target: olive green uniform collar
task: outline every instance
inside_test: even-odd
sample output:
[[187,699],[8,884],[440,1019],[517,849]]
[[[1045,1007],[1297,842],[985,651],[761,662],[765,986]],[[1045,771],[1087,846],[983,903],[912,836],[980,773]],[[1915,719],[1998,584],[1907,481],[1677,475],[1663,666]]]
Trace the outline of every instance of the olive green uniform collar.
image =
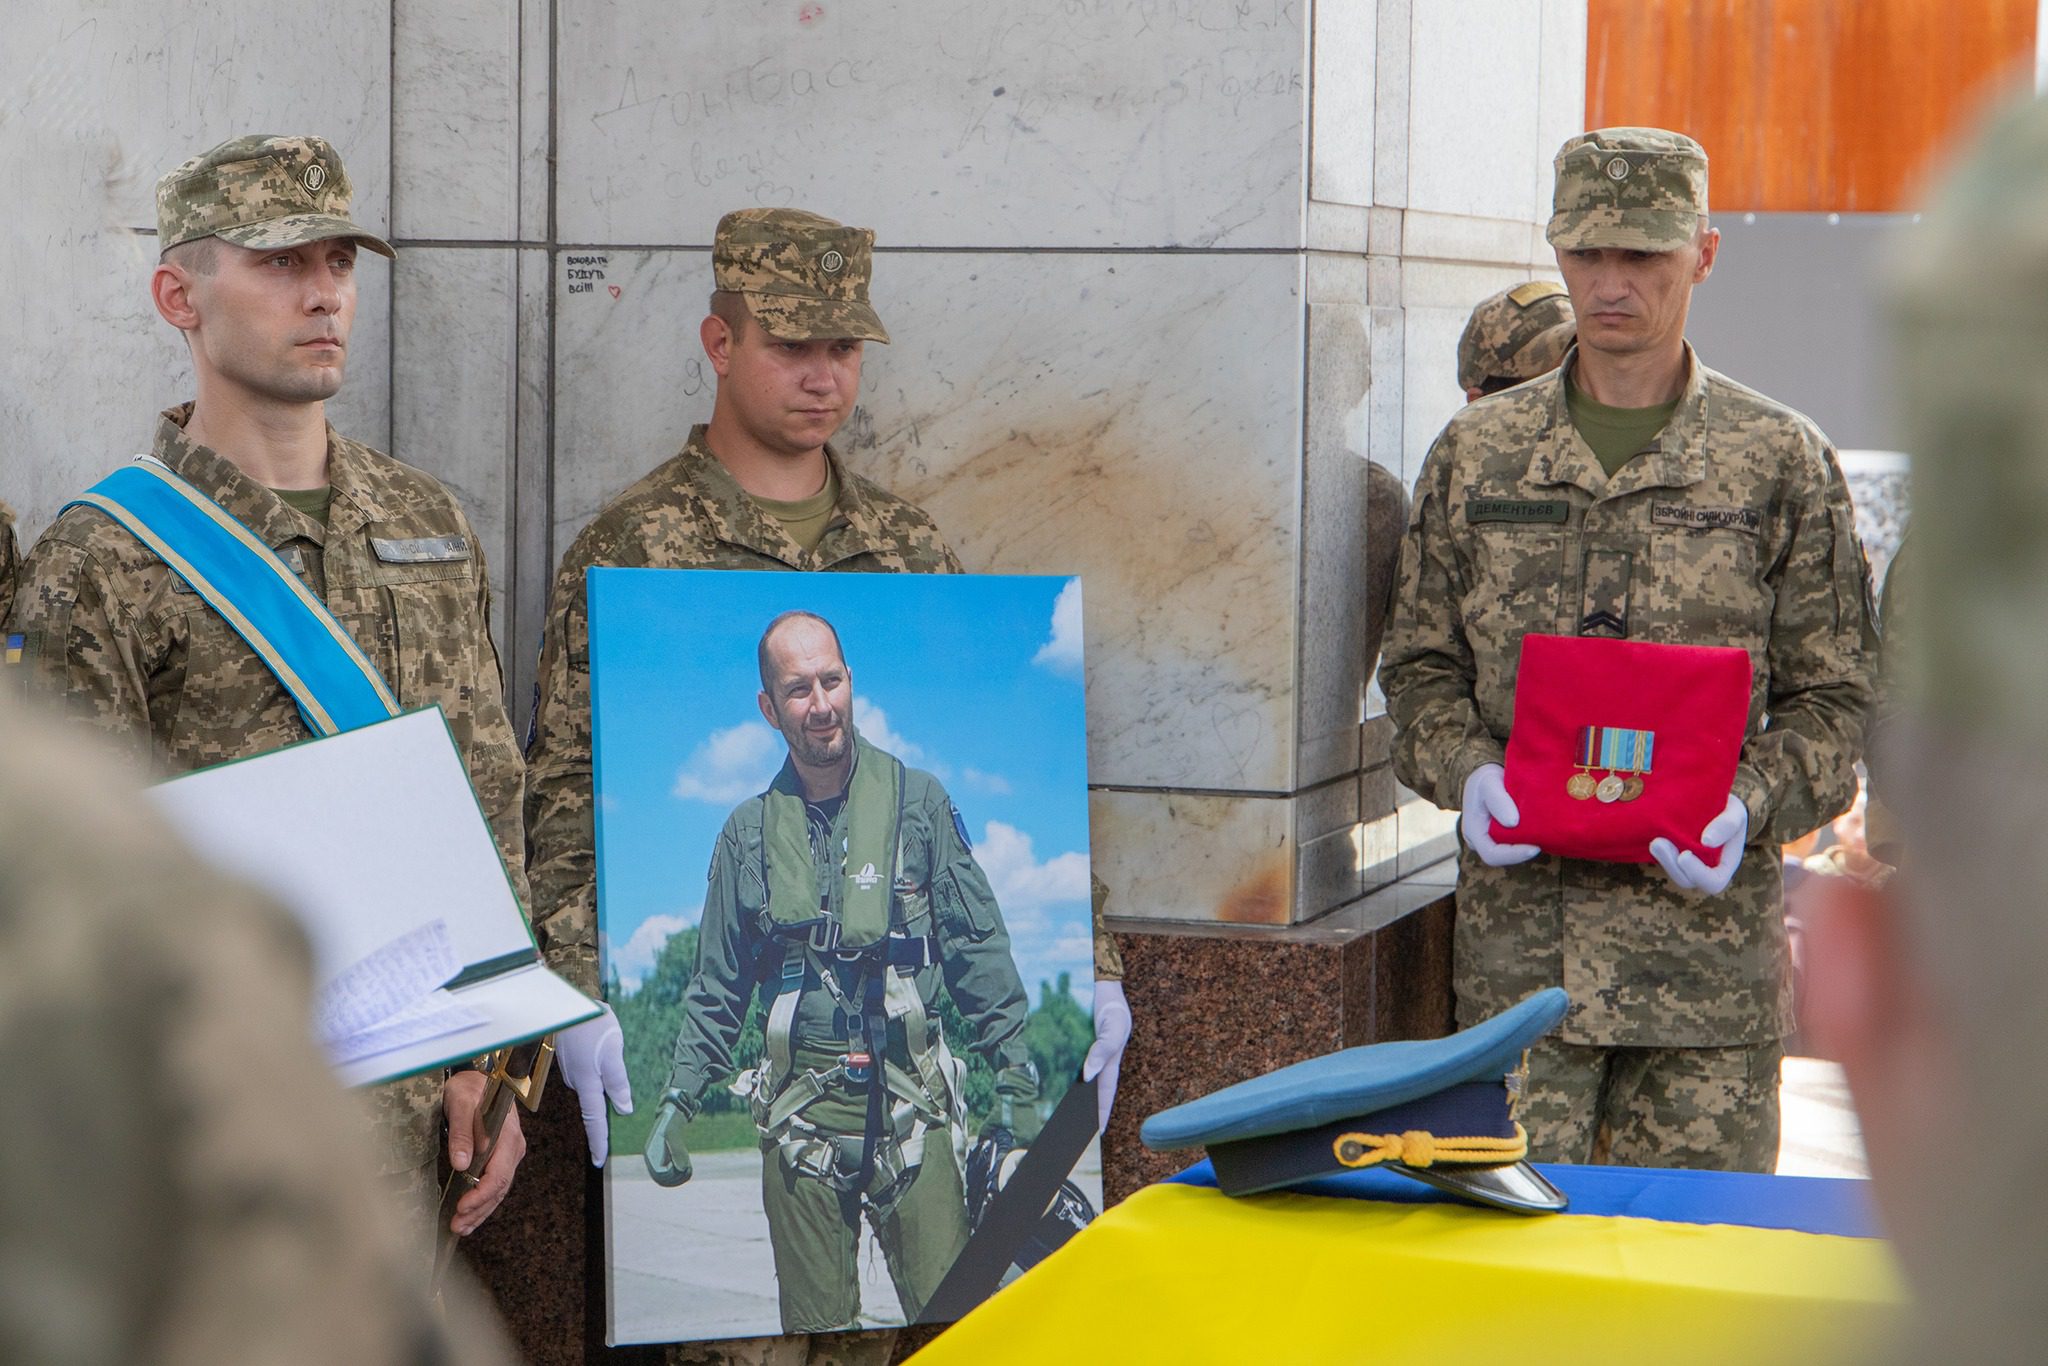
[[392,517],[374,484],[368,451],[327,426],[329,480],[334,492],[326,524],[299,512],[215,450],[191,439],[184,430],[195,406],[188,402],[162,412],[151,453],[233,515],[273,549],[298,538],[324,547],[330,538],[350,538],[369,524]]
[[840,457],[828,443],[824,452],[839,491],[836,511],[815,551],[807,551],[789,535],[782,523],[746,493],[708,447],[706,425],[698,424],[678,457],[683,482],[718,541],[771,557],[799,570],[817,570],[865,554],[885,554],[897,549],[901,538],[889,535],[879,513],[857,481],[850,477]]
[[1690,486],[1706,478],[1707,372],[1688,342],[1684,347],[1688,378],[1673,412],[1651,445],[1609,477],[1570,419],[1567,394],[1568,377],[1579,353],[1575,343],[1558,368],[1539,383],[1549,386],[1546,426],[1535,442],[1525,474],[1529,482],[1540,485],[1569,485],[1582,489],[1597,500],[1620,497],[1649,488]]

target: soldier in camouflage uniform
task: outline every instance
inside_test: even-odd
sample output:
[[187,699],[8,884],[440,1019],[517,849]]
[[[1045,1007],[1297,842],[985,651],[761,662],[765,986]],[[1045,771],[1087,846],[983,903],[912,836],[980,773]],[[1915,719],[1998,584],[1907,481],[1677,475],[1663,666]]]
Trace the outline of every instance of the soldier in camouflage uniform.
[[[972,1032],[953,1046],[972,1046],[994,1069],[997,1099],[1022,1107],[1039,1098],[1039,1079],[1022,1036],[1030,1009],[997,900],[972,851],[961,815],[935,776],[906,766],[857,735],[851,720],[853,678],[835,630],[821,617],[792,611],[773,621],[761,639],[763,715],[789,743],[789,757],[766,792],[741,802],[728,819],[714,848],[700,929],[700,948],[647,1161],[658,1182],[679,1185],[688,1163],[669,1135],[695,1115],[705,1090],[733,1074],[732,1053],[757,988],[767,1019],[763,1061],[736,1084],[748,1095],[763,1150],[763,1193],[784,1331],[833,1331],[855,1325],[861,1307],[856,1256],[863,1217],[874,1230],[907,1317],[915,1320],[967,1242],[965,1069],[933,1027],[942,983]],[[822,922],[835,949],[816,949]],[[807,837],[808,851],[777,858]],[[877,864],[891,881],[875,887]]]
[[509,1361],[511,1355],[466,1285],[450,1286],[456,1334],[432,1310],[409,1260],[397,1210],[377,1189],[359,1120],[310,1039],[311,965],[302,937],[280,910],[197,865],[103,756],[0,696],[0,1061],[8,1097],[0,1113],[0,1325],[0,1360],[58,1366],[244,1362],[413,1363]]
[[[442,707],[511,875],[524,898],[521,758],[503,700],[499,662],[488,629],[490,586],[479,541],[452,494],[434,478],[342,436],[325,423],[323,403],[341,384],[354,302],[357,246],[391,256],[391,247],[349,219],[350,184],[338,155],[320,138],[253,136],[228,141],[169,172],[156,187],[162,261],[151,282],[159,312],[186,335],[194,359],[198,399],[162,413],[152,454],[237,518],[296,571],[376,666],[403,708]],[[97,507],[73,505],[45,532],[26,560],[7,630],[22,635],[32,688],[58,695],[69,713],[112,736],[159,772],[177,773],[265,752],[311,738],[292,697],[235,630],[144,544]],[[424,1212],[432,1203],[445,1082],[431,1074],[370,1089],[390,1177]],[[512,1117],[484,1179],[454,1222],[468,1233],[502,1198],[525,1146]],[[482,1076],[460,1072],[446,1081],[452,1161],[466,1166]]]
[[[1776,1162],[1779,1043],[1793,1023],[1777,848],[1847,808],[1872,687],[1866,569],[1836,455],[1810,420],[1704,367],[1682,338],[1690,290],[1709,273],[1719,240],[1706,221],[1706,156],[1690,139],[1660,130],[1611,129],[1571,138],[1556,158],[1556,212],[1548,228],[1577,313],[1578,342],[1556,373],[1465,407],[1435,441],[1417,486],[1381,681],[1396,723],[1396,773],[1445,808],[1464,808],[1454,968],[1459,1023],[1472,1025],[1541,987],[1563,985],[1573,1002],[1560,1031],[1535,1049],[1523,1117],[1535,1152],[1550,1160],[1588,1161],[1599,1138],[1615,1162],[1767,1170]],[[1491,840],[1486,816],[1511,827],[1520,817],[1499,781],[1511,721],[1520,640],[1528,632],[1617,635],[1640,641],[1746,648],[1754,670],[1749,727],[1728,804],[1701,841],[1722,851],[1714,864],[1652,844],[1656,865],[1582,863]]]
[[[719,381],[710,424],[695,426],[681,452],[619,495],[578,534],[562,561],[551,594],[537,685],[538,705],[529,744],[528,827],[537,926],[556,961],[577,960],[569,979],[592,991],[597,983],[589,642],[584,577],[590,566],[817,571],[956,573],[962,566],[927,514],[858,474],[826,443],[854,409],[863,342],[889,339],[868,298],[874,235],[803,211],[755,208],[726,214],[716,228],[713,251],[714,294],[699,335]],[[893,1334],[860,1334],[828,1339],[768,1339],[671,1348],[671,1361],[779,1363],[887,1360]],[[1116,1001],[1096,1014],[1099,1038],[1130,1026],[1120,993],[1121,961],[1097,917],[1096,976]],[[584,1107],[595,1156],[605,1142],[601,1105]]]
[[0,502],[0,623],[5,621],[11,608],[19,569],[19,558],[15,530],[15,517],[11,508],[4,502]]
[[1474,308],[1458,344],[1458,382],[1469,402],[1555,370],[1573,341],[1575,326],[1569,294],[1560,283],[1542,280],[1526,282],[1490,296]]

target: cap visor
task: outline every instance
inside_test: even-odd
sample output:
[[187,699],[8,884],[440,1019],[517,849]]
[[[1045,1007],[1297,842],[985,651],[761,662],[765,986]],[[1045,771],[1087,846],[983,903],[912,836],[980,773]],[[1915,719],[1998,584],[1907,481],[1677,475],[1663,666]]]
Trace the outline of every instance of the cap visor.
[[347,238],[357,241],[360,245],[389,258],[395,258],[395,251],[388,243],[346,218],[327,214],[297,214],[225,230],[216,234],[220,239],[241,247],[259,250],[296,246],[319,241]]
[[1608,248],[1657,252],[1674,251],[1691,243],[1701,217],[1694,212],[1660,209],[1623,209],[1606,207],[1556,213],[1549,222],[1545,238],[1554,247],[1567,250]]
[[1520,1214],[1561,1213],[1568,1207],[1568,1198],[1525,1161],[1495,1166],[1437,1165],[1427,1168],[1411,1167],[1401,1163],[1387,1163],[1388,1169],[1466,1200]]
[[792,341],[855,339],[887,344],[891,340],[875,311],[865,302],[749,292],[743,295],[750,311],[766,332],[779,340]]

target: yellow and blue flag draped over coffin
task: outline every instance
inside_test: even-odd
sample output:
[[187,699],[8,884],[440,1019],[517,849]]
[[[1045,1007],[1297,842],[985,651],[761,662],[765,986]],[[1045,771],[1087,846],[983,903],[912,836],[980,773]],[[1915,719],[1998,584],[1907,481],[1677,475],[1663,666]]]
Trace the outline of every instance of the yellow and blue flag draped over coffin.
[[1659,1365],[1794,1362],[1809,1366],[1868,1360],[1896,1333],[1905,1297],[1886,1244],[1876,1238],[1862,1181],[1542,1164],[1538,1169],[1570,1198],[1571,1213],[1532,1218],[1464,1205],[1393,1172],[1370,1169],[1319,1179],[1283,1192],[1236,1198],[1221,1195],[1205,1161],[1173,1181],[1147,1188],[1104,1214],[1052,1257],[1003,1290],[917,1355],[917,1366],[1052,1360],[1129,1363],[1402,1363],[1641,1363]]

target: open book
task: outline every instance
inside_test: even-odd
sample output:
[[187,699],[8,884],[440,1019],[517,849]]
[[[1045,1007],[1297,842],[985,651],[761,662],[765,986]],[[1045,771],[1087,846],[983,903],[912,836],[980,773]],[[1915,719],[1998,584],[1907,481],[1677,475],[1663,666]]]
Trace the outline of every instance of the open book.
[[440,709],[430,708],[358,729],[176,778],[150,790],[158,807],[204,858],[270,892],[297,915],[313,947],[316,993],[313,1029],[344,1085],[361,1085],[403,1077],[543,1035],[597,1014],[598,1006],[545,968]]

